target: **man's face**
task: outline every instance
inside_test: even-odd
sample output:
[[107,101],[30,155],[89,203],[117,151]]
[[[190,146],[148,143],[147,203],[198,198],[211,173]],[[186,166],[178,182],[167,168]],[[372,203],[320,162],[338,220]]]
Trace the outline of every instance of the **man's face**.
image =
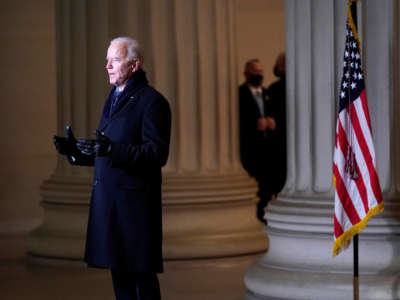
[[126,45],[123,43],[112,43],[109,47],[107,53],[107,62],[106,67],[109,77],[109,82],[114,85],[121,89],[123,89],[129,79],[133,73],[133,67],[132,62],[128,62],[127,57],[126,59],[127,53]]
[[262,66],[260,62],[254,62],[250,64],[249,65],[245,71],[245,75],[247,83],[251,85],[256,87],[261,86],[263,79],[263,70]]
[[246,73],[250,74],[263,75],[263,70],[262,66],[260,62],[254,62],[249,65],[249,66]]

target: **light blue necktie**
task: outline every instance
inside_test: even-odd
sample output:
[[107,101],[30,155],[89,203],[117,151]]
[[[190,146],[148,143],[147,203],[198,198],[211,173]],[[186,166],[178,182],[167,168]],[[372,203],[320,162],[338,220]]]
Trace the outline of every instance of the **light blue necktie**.
[[255,99],[259,108],[260,112],[260,114],[263,118],[264,114],[264,105],[263,101],[262,94],[260,91],[256,91],[255,94]]

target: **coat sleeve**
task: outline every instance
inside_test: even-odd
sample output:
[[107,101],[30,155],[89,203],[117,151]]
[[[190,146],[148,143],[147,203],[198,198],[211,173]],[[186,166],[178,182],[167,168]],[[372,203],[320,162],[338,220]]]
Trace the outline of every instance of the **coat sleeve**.
[[113,167],[127,167],[131,168],[156,166],[160,167],[164,166],[167,162],[169,151],[171,124],[171,111],[168,103],[164,98],[160,97],[151,103],[144,113],[142,127],[142,143],[138,144],[131,144],[113,143],[111,149],[110,158]]

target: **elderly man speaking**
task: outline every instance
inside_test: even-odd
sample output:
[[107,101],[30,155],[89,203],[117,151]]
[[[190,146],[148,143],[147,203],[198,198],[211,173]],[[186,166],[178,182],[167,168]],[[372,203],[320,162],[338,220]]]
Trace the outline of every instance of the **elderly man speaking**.
[[138,42],[128,37],[119,37],[111,41],[107,52],[106,65],[110,84],[114,85],[105,104],[95,139],[75,139],[71,127],[67,126],[65,137],[54,136],[54,142],[59,153],[67,156],[69,162],[73,165],[94,166],[94,178],[90,206],[85,256],[85,261],[90,267],[110,268],[116,299],[120,300],[131,299],[150,300],[161,299],[157,273],[163,272],[162,252],[161,168],[166,164],[169,151],[171,120],[171,114],[169,104],[163,96],[148,84],[145,73],[142,69],[143,59]]

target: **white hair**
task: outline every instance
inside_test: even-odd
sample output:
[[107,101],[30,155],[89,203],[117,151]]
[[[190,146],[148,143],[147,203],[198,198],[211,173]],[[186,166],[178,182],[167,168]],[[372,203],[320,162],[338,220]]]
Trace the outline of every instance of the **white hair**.
[[126,45],[127,53],[127,57],[128,61],[132,62],[133,61],[139,61],[139,65],[142,66],[143,62],[143,56],[141,52],[141,47],[138,41],[133,39],[129,37],[119,37],[115,38],[110,41],[110,45],[114,43],[122,43]]

